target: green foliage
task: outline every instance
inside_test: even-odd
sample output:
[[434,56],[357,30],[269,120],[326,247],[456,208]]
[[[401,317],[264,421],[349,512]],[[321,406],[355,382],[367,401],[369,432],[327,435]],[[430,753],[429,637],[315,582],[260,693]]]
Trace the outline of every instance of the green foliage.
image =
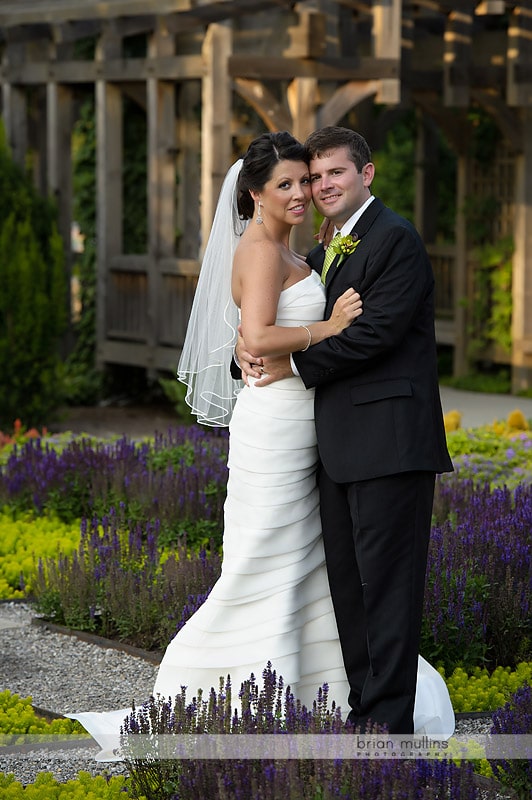
[[481,164],[488,166],[492,163],[495,157],[497,147],[501,139],[501,133],[493,117],[480,106],[472,106],[468,111],[467,116],[471,129],[472,134],[469,140],[469,152],[472,157]]
[[37,735],[48,734],[57,735],[61,734],[68,735],[75,733],[85,733],[79,722],[65,718],[61,719],[54,719],[50,721],[38,716],[32,706],[32,697],[22,698],[17,694],[13,694],[8,690],[0,691],[0,734],[23,735]]
[[39,558],[64,556],[72,554],[78,546],[80,537],[79,525],[71,525],[60,522],[57,518],[46,516],[35,517],[28,514],[16,518],[8,511],[0,511],[0,599],[14,599],[32,595],[33,582],[37,564]]
[[[493,717],[493,723],[491,731],[495,738],[499,735],[511,735],[522,740],[532,734],[532,684],[528,683],[515,691],[508,701],[502,708],[497,709]],[[511,758],[510,752],[506,756],[496,752],[497,748],[491,749],[488,744],[487,755],[495,776],[504,786],[510,788],[513,796],[521,800],[530,800],[532,786],[532,760],[528,758]]]
[[469,239],[470,243],[475,246],[480,246],[490,242],[494,225],[499,209],[499,202],[496,197],[489,195],[484,197],[476,195],[465,197],[463,209],[466,220]]
[[84,250],[78,257],[74,268],[79,277],[81,310],[80,319],[73,324],[73,331],[75,338],[75,346],[65,365],[64,378],[66,393],[65,401],[72,405],[81,404],[91,405],[97,401],[102,391],[102,374],[96,370],[95,360],[96,344],[96,134],[94,112],[94,99],[92,95],[81,105],[80,116],[74,127],[72,142],[73,174],[73,215],[79,226],[81,234],[84,238]]
[[504,422],[495,422],[490,426],[466,430],[460,428],[447,434],[447,444],[457,475],[463,479],[470,479],[480,485],[487,483],[492,488],[506,486],[511,489],[522,483],[530,483],[532,479],[532,433],[528,431],[509,431]]
[[[432,614],[424,614],[422,625],[420,651],[430,663],[439,664],[448,669],[456,663],[468,666],[486,663],[489,644],[472,611],[476,606],[485,607],[490,601],[490,585],[485,575],[468,574],[465,579],[462,574],[450,573],[447,577],[439,602],[443,608],[452,608],[455,595],[460,595],[463,606],[460,626],[457,622],[456,615],[452,613],[445,614],[439,626],[437,637],[432,632]],[[437,592],[437,582],[434,575],[428,574],[425,591],[430,594]]]
[[416,121],[414,112],[404,116],[399,123],[395,124],[388,134],[384,146],[373,153],[373,160],[375,164],[376,171],[373,189],[380,198],[395,211],[414,223],[415,187],[414,167],[415,163]]
[[71,628],[93,632],[147,649],[163,649],[179,627],[203,601],[220,572],[220,557],[212,545],[209,559],[204,551],[195,553],[188,549],[185,541],[173,550],[162,548],[156,539],[154,530],[149,527],[144,531],[127,523],[110,525],[107,518],[102,526],[86,531],[76,551],[67,556],[63,554],[43,556],[34,584],[37,610],[46,618]]
[[31,426],[40,425],[49,419],[62,400],[60,376],[59,342],[67,324],[66,283],[62,242],[57,231],[52,205],[38,196],[29,178],[14,164],[6,150],[0,148],[0,370],[2,378],[0,385],[0,427],[9,426],[19,417]]
[[491,711],[503,705],[517,689],[526,684],[532,683],[532,662],[521,662],[513,672],[509,667],[498,666],[491,674],[487,669],[477,666],[470,675],[461,667],[456,667],[448,678],[443,671],[455,713],[467,712],[469,713]]
[[184,422],[194,422],[195,420],[191,414],[191,410],[185,399],[187,388],[183,383],[174,379],[159,378],[159,383],[166,397],[172,404],[177,414],[177,417]]
[[481,393],[500,394],[511,394],[511,376],[510,369],[506,367],[502,367],[494,371],[490,369],[487,371],[475,366],[475,371],[463,376],[457,377],[445,376],[440,373],[440,384],[467,391],[473,391]]
[[[80,772],[77,779],[62,783],[54,778],[53,774],[49,772],[42,772],[37,775],[35,783],[24,786],[11,775],[0,774],[0,797],[5,800],[123,800],[125,791],[127,793],[126,780],[123,776],[113,776],[108,779],[102,776],[92,777],[88,772]],[[143,798],[137,795],[137,800],[143,800]]]
[[473,251],[474,265],[474,293],[472,306],[470,310],[470,337],[468,347],[468,355],[471,360],[484,356],[489,348],[496,346],[510,354],[512,342],[511,332],[512,310],[512,258],[514,247],[512,237],[507,237],[494,244],[485,244]]
[[[387,135],[384,145],[373,152],[373,158],[376,168],[373,190],[385,203],[397,212],[414,223],[415,209],[415,182],[417,122],[415,111],[408,111],[402,115]],[[431,176],[437,196],[437,225],[436,240],[441,241],[454,241],[456,206],[455,196],[456,166],[456,157],[438,130],[438,143],[437,174],[431,164]]]
[[[75,268],[79,276],[81,296],[81,317],[74,325],[75,347],[67,361],[64,372],[64,380],[67,393],[66,400],[69,404],[94,405],[110,387],[112,377],[96,369],[96,290],[97,267],[96,240],[96,135],[94,98],[92,94],[84,101],[73,135],[73,169],[74,215],[84,239],[84,251],[78,257]],[[123,219],[117,219],[115,224],[123,230],[123,253],[145,253],[147,249],[148,226],[147,205],[147,127],[145,111],[130,99],[124,96]],[[127,48],[137,50],[143,43],[130,41]]]

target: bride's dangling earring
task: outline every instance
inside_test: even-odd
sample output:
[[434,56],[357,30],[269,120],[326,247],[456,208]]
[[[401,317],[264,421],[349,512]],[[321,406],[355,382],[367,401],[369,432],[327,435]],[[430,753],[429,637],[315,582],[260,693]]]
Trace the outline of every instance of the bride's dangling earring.
[[256,219],[256,224],[260,225],[263,224],[263,219],[261,215],[261,207],[262,205],[260,199],[258,202],[258,211]]

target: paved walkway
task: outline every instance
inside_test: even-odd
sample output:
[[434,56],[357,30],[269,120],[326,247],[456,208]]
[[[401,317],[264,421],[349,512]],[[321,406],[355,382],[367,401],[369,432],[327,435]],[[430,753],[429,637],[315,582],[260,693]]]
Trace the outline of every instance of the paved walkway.
[[482,393],[462,391],[442,386],[440,392],[444,414],[455,409],[462,414],[461,427],[466,428],[475,427],[490,424],[495,420],[505,420],[510,412],[517,409],[521,410],[529,422],[532,421],[532,398],[518,397],[507,395]]
[[[138,406],[108,407],[83,407],[65,409],[60,422],[50,426],[51,432],[70,431],[76,434],[84,433],[89,435],[105,437],[115,435],[124,435],[135,438],[153,436],[156,431],[164,434],[168,428],[180,423],[171,406],[160,407]],[[505,420],[510,412],[519,408],[528,420],[532,420],[532,398],[513,397],[508,395],[490,394],[462,391],[442,386],[440,390],[444,412],[456,410],[462,413],[461,427],[467,428],[490,424],[495,420]]]

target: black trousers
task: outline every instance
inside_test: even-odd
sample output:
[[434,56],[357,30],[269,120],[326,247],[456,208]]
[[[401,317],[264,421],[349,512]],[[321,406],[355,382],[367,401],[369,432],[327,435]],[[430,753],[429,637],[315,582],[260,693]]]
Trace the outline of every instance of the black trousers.
[[423,600],[435,481],[433,472],[409,472],[346,484],[335,484],[321,467],[319,475],[320,502],[327,570],[347,675],[350,687],[348,719],[364,732],[370,731],[372,725],[386,726],[390,733],[412,733]]

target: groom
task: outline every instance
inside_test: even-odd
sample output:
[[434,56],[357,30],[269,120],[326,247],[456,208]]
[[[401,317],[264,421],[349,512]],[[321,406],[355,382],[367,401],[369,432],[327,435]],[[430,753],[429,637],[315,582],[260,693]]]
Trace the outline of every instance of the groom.
[[246,360],[245,345],[236,350],[245,373],[261,378],[257,387],[298,372],[307,388],[315,387],[315,415],[320,464],[318,476],[324,544],[330,587],[350,690],[348,719],[363,733],[373,725],[386,726],[390,733],[412,733],[425,576],[435,480],[435,474],[453,470],[447,449],[439,393],[434,325],[434,278],[428,257],[416,229],[370,193],[375,170],[368,145],[361,135],[343,127],[328,127],[311,134],[307,141],[313,200],[317,210],[334,224],[335,232],[351,238],[343,242],[344,255],[336,254],[324,278],[322,270],[325,254],[323,245],[316,246],[308,256],[308,263],[323,276],[327,297],[324,317],[328,317],[337,298],[351,286],[363,296],[363,314],[341,334],[288,357],[262,359],[265,376]]

